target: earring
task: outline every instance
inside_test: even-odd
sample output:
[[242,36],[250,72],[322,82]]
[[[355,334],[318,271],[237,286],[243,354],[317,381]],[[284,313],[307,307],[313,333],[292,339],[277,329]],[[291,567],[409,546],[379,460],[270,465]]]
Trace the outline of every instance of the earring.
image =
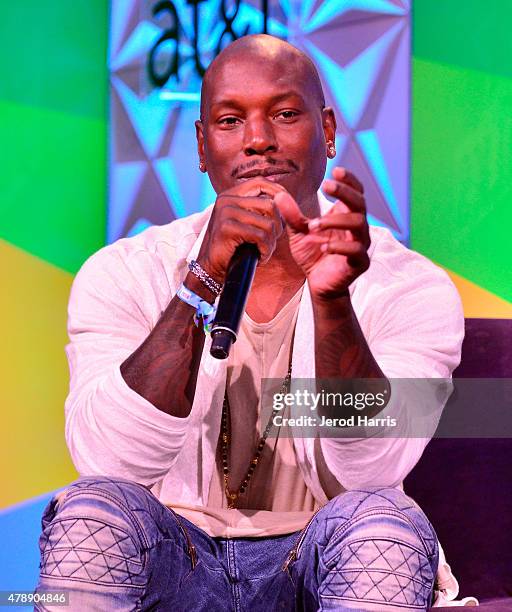
[[206,171],[206,167],[204,161],[201,160],[199,164],[199,169],[203,174]]
[[331,142],[328,147],[328,155],[330,158],[334,158],[336,155],[336,151],[334,143]]

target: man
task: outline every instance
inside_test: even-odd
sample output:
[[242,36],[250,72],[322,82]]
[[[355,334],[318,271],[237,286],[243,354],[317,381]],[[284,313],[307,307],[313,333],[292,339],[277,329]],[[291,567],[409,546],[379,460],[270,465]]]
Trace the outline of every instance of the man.
[[[368,227],[362,184],[347,169],[337,168],[321,188],[335,203],[318,194],[328,157],[335,157],[336,122],[332,109],[326,108],[318,75],[309,59],[292,46],[267,35],[243,37],[225,49],[209,67],[203,83],[200,120],[196,124],[200,170],[208,173],[218,198],[212,209],[118,242],[93,255],[77,276],[69,304],[71,390],[66,406],[66,438],[75,464],[82,477],[49,505],[43,518],[41,578],[37,589],[68,589],[73,610],[240,610],[315,609],[362,610],[424,609],[430,605],[438,560],[437,538],[421,509],[400,490],[401,482],[417,461],[427,441],[415,438],[289,438],[282,431],[259,435],[260,378],[281,378],[284,391],[292,378],[411,378],[448,377],[459,361],[463,322],[458,296],[444,273],[394,240],[388,231]],[[261,256],[239,335],[227,363],[209,356],[210,339],[202,329],[236,246],[245,242],[257,244]]]

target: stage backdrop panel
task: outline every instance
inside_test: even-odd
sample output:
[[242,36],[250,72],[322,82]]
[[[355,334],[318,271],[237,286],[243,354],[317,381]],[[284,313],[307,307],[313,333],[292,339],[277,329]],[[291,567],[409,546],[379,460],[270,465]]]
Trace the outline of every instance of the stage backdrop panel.
[[334,107],[338,119],[337,156],[329,165],[348,165],[365,184],[371,221],[389,228],[402,242],[409,240],[409,66],[410,60],[409,3],[404,0],[269,1],[266,13],[263,2],[212,0],[196,3],[177,0],[163,5],[155,0],[114,0],[112,4],[112,22],[109,59],[111,82],[110,180],[107,235],[109,241],[138,232],[151,224],[163,224],[177,218],[203,209],[216,198],[207,177],[198,172],[194,122],[199,116],[199,95],[202,73],[220,48],[242,34],[266,32],[286,39],[310,55],[318,67],[324,87],[328,104]]

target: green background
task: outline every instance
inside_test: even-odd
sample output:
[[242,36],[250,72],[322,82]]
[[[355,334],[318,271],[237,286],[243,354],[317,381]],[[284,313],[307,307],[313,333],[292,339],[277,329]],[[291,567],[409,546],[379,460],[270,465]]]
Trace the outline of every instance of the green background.
[[106,59],[108,35],[108,1],[104,0],[29,0],[21,2],[8,2],[8,9],[3,5],[0,23],[0,185],[0,237],[74,274],[86,257],[104,244],[106,216],[106,159],[108,73]]
[[508,0],[492,0],[484,3],[474,0],[416,0],[413,5],[413,62],[411,246],[438,263],[507,300],[512,301],[511,229],[512,215],[512,39],[510,32],[512,21],[512,2]]

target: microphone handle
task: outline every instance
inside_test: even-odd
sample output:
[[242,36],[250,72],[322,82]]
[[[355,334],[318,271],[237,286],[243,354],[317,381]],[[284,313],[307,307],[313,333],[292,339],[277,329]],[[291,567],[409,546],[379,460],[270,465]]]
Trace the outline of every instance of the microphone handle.
[[211,333],[212,341],[209,354],[218,359],[226,359],[229,355],[231,344],[236,341],[238,331],[254,276],[255,271],[259,258],[259,251],[255,244],[243,243],[237,247],[229,263],[224,286],[220,297],[215,318],[212,325]]

